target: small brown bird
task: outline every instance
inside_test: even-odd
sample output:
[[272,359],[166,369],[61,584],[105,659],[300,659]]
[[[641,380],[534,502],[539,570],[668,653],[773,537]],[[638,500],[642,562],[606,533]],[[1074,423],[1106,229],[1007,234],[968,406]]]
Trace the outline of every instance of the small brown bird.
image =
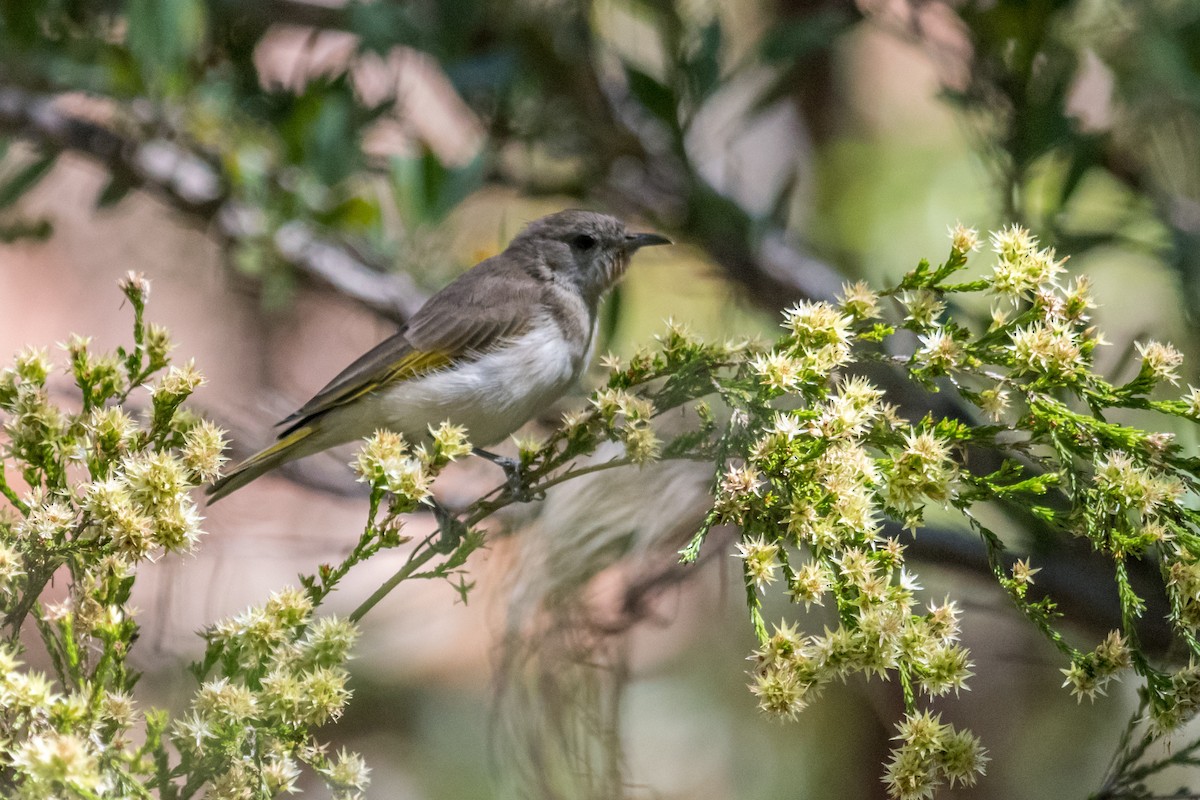
[[305,404],[279,424],[285,425],[278,442],[246,460],[207,489],[212,503],[280,465],[368,435],[381,427],[401,433],[411,442],[427,437],[429,428],[447,420],[466,427],[471,442],[484,446],[503,439],[563,394],[577,380],[586,366],[592,345],[599,301],[626,271],[632,254],[643,246],[670,244],[668,238],[652,233],[629,233],[621,220],[603,214],[568,209],[530,223],[503,252],[476,265],[432,297],[400,330],[355,361]]

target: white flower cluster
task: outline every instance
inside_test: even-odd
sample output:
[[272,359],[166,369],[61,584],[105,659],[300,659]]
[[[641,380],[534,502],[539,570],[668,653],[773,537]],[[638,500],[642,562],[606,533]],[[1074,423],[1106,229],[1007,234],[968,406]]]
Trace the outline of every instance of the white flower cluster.
[[309,736],[280,735],[282,731],[306,731],[339,718],[350,698],[344,666],[358,633],[352,624],[337,618],[312,619],[312,603],[306,593],[291,589],[273,594],[267,602],[214,625],[205,633],[215,663],[236,665],[231,674],[208,679],[197,690],[188,713],[174,723],[170,736],[185,763],[205,764],[210,773],[213,797],[252,797],[256,787],[267,785],[270,795],[295,792],[302,762],[323,776],[339,800],[361,798],[369,772],[358,756],[342,752],[336,760],[329,759],[324,747]]
[[444,422],[437,428],[430,428],[430,441],[411,449],[402,434],[382,428],[367,438],[350,465],[359,476],[359,480],[380,488],[414,504],[423,502],[432,496],[432,484],[438,473],[449,463],[471,452],[465,428]]
[[[1101,341],[1094,330],[1086,326],[1089,319],[1088,313],[1095,305],[1091,297],[1091,282],[1085,277],[1079,277],[1064,287],[1058,283],[1066,259],[1057,259],[1053,249],[1041,249],[1037,240],[1026,228],[1014,225],[991,234],[991,244],[997,259],[989,283],[990,291],[1009,303],[1009,308],[1016,308],[1022,301],[1031,301],[1038,312],[1035,319],[1010,331],[1008,350],[1011,354],[1013,374],[1049,378],[1059,382],[1069,383],[1084,375],[1090,365],[1089,350]],[[995,326],[1007,325],[1010,310],[998,305],[991,311]]]
[[653,401],[618,388],[606,388],[598,391],[591,401],[611,433],[615,434],[625,445],[626,454],[630,461],[640,465],[656,460],[660,453],[662,444],[651,425],[656,412]]
[[[819,634],[807,635],[785,621],[769,635],[762,629],[750,687],[764,713],[792,719],[832,681],[853,675],[900,675],[929,699],[962,689],[972,673],[968,651],[959,643],[958,607],[950,601],[919,611],[914,594],[922,588],[905,566],[901,543],[881,536],[884,510],[901,514],[915,528],[926,502],[947,502],[954,496],[958,474],[950,440],[930,426],[906,426],[883,400],[883,392],[863,377],[836,378],[836,370],[852,362],[855,325],[868,322],[878,309],[877,298],[861,286],[847,286],[839,309],[824,303],[802,303],[784,314],[787,334],[774,348],[751,359],[750,368],[767,403],[785,393],[794,408],[773,410],[755,429],[751,412],[735,418],[735,425],[754,432],[743,459],[727,464],[717,483],[713,521],[738,524],[745,533],[735,548],[749,586],[756,596],[781,581],[796,604],[837,606],[840,624]],[[906,780],[930,786],[945,780],[969,783],[982,771],[983,750],[971,734],[927,726],[934,733],[919,759],[912,747],[901,747],[887,779],[896,796],[925,796],[901,788]],[[916,291],[907,300],[910,315],[932,322],[944,308],[933,292]],[[959,343],[934,331],[926,338],[929,359],[954,360]],[[964,248],[974,246],[967,232],[956,234]]]
[[[93,698],[84,692],[59,693],[42,673],[22,669],[23,665],[7,647],[0,647],[0,707],[3,711],[5,746],[9,756],[9,785],[17,787],[14,797],[30,800],[61,796],[64,790],[79,796],[110,796],[115,787],[111,775],[100,767],[101,754],[111,755],[125,743],[121,736],[140,719],[126,695],[103,691],[98,697],[100,713],[93,713]],[[110,742],[103,748],[100,742]]]
[[968,731],[961,731],[948,724],[942,723],[939,715],[927,711],[909,715],[897,725],[898,732],[894,739],[901,743],[893,749],[884,779],[891,795],[898,800],[922,800],[933,796],[935,789],[945,781],[952,787],[956,784],[973,785],[979,775],[983,775],[988,759],[977,737]]

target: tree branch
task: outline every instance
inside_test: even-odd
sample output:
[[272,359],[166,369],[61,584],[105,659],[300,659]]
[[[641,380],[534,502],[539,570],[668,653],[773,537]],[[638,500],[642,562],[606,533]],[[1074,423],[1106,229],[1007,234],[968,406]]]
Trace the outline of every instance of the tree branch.
[[[153,138],[143,142],[121,135],[112,129],[64,110],[62,98],[0,84],[0,133],[20,137],[50,151],[78,153],[102,165],[116,184],[150,193],[199,223],[210,226],[229,245],[262,235],[260,216],[250,207],[231,197],[225,179],[213,160],[164,138]],[[402,324],[428,299],[407,274],[385,271],[384,265],[373,263],[344,244],[320,236],[304,223],[292,222],[276,231],[272,241],[276,254],[309,281],[330,287],[384,318]]]

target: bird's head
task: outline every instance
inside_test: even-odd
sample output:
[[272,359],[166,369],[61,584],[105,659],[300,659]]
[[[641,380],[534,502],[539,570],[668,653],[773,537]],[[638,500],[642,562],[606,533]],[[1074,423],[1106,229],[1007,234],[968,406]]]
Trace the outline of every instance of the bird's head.
[[588,301],[593,303],[624,274],[633,253],[641,247],[672,243],[666,237],[651,233],[630,233],[622,221],[614,217],[594,212],[571,209],[551,214],[529,224],[512,242],[510,249],[532,257],[559,276],[565,277],[575,283]]

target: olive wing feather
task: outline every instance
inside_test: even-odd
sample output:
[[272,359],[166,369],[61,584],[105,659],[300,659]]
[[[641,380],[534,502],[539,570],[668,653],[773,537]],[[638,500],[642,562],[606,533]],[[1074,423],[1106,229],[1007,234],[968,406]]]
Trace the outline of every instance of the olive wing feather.
[[506,341],[518,337],[527,331],[531,322],[528,310],[534,287],[510,275],[467,275],[475,279],[461,287],[462,278],[437,294],[417,312],[407,325],[353,362],[300,408],[278,424],[286,427],[279,436],[285,436],[319,416],[387,385],[476,359]]

